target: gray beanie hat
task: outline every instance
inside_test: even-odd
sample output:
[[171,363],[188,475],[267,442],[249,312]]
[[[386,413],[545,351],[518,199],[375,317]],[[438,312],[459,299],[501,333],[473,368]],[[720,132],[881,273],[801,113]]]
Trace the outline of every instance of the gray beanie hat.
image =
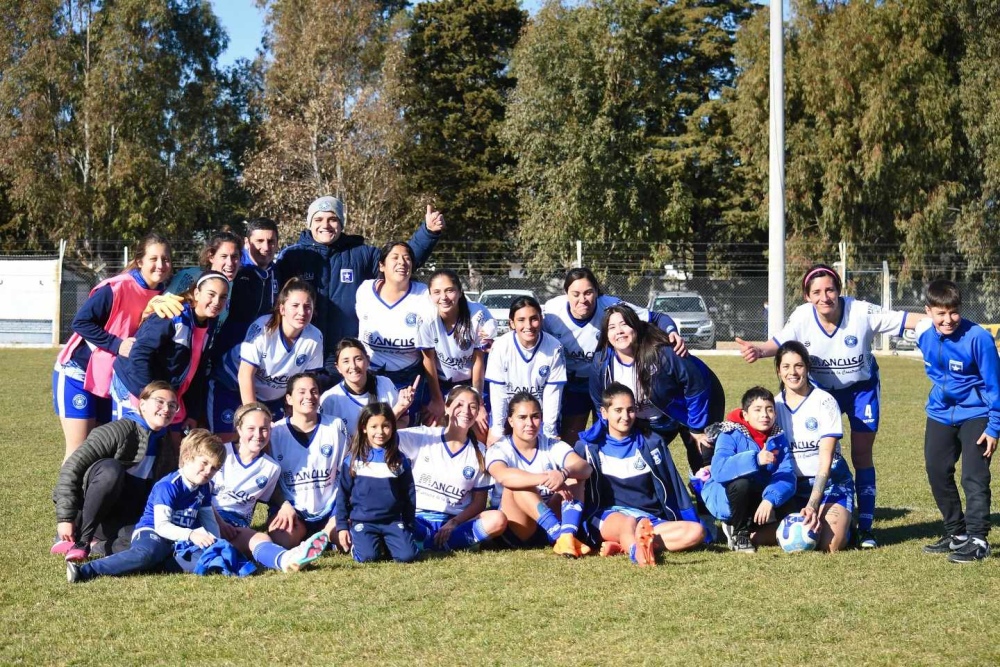
[[343,202],[337,198],[332,196],[324,196],[315,200],[309,205],[306,220],[307,227],[310,225],[313,217],[317,212],[333,212],[341,222],[342,228],[345,224],[344,209]]

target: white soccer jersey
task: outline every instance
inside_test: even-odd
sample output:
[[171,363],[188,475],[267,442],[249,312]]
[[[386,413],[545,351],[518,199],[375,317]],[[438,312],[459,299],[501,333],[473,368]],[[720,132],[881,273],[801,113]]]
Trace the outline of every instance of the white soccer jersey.
[[411,462],[416,491],[416,510],[432,511],[455,515],[464,511],[471,501],[473,491],[486,491],[493,485],[490,476],[480,469],[475,449],[483,450],[480,444],[470,439],[459,452],[452,454],[444,441],[445,428],[420,426],[412,428],[402,429],[398,432],[401,451]]
[[291,432],[287,419],[280,420],[273,425],[270,444],[272,456],[281,468],[280,486],[285,498],[306,520],[321,520],[329,517],[335,505],[337,490],[336,477],[348,449],[349,438],[343,421],[330,415],[321,415],[316,429],[312,432],[308,447],[301,446]]
[[280,467],[270,456],[262,454],[250,462],[242,462],[238,455],[238,447],[234,447],[234,443],[225,443],[226,457],[223,465],[211,480],[212,502],[215,509],[227,519],[234,519],[233,524],[248,528],[252,520],[256,504],[270,500],[281,473]]
[[553,336],[540,332],[540,342],[530,351],[525,351],[518,342],[514,331],[510,331],[496,340],[489,354],[485,379],[494,385],[490,392],[492,428],[496,431],[501,429],[507,414],[508,401],[517,393],[527,391],[538,399],[542,406],[545,432],[553,437],[556,433],[561,405],[561,390],[567,379],[562,347]]
[[427,285],[417,282],[411,282],[409,292],[394,304],[386,304],[376,290],[378,280],[365,280],[358,289],[356,300],[356,312],[359,322],[359,337],[365,346],[370,358],[372,371],[398,371],[422,365],[422,356],[417,344],[417,333],[420,323],[434,314],[428,295]]
[[874,335],[881,333],[893,333],[901,336],[907,313],[899,311],[884,311],[878,306],[849,297],[843,297],[843,311],[841,321],[833,334],[827,334],[820,324],[813,305],[807,303],[795,308],[784,327],[774,339],[777,345],[792,339],[802,342],[809,351],[812,367],[809,375],[815,383],[827,390],[838,390],[870,379],[876,365],[871,351]]
[[776,411],[779,422],[791,446],[796,473],[799,477],[815,477],[818,471],[820,442],[824,437],[833,437],[837,439],[834,455],[834,463],[841,458],[840,439],[844,435],[840,409],[835,398],[825,391],[814,387],[804,401],[793,411],[785,402],[785,393],[781,392],[776,398]]
[[636,375],[635,363],[625,364],[619,360],[618,355],[614,354],[611,367],[611,374],[614,381],[622,384],[631,389],[636,399],[636,417],[644,419],[658,419],[665,416],[664,412],[654,405],[640,388]]
[[[573,451],[569,445],[557,438],[550,438],[540,433],[537,440],[538,444],[535,454],[531,460],[526,459],[516,448],[509,436],[502,438],[488,448],[486,456],[486,465],[488,472],[495,462],[502,462],[508,467],[532,473],[546,473],[552,470],[565,468],[566,460],[569,455]],[[536,489],[543,498],[551,495],[550,491],[539,485]]]
[[[321,399],[321,413],[342,419],[349,435],[353,437],[357,430],[358,418],[362,409],[371,401],[371,394],[357,395],[350,392],[343,380],[322,394]],[[376,397],[378,402],[383,402],[394,406],[398,397],[398,392],[390,379],[383,376],[376,376]]]
[[649,310],[622,301],[616,297],[605,295],[598,297],[593,315],[587,320],[577,320],[571,315],[567,295],[561,295],[548,300],[544,306],[543,330],[556,338],[563,347],[569,383],[587,384],[592,371],[591,364],[600,336],[603,319],[606,310],[612,306],[622,303],[631,307],[642,321],[649,321]]
[[455,383],[471,381],[474,351],[487,348],[496,335],[497,325],[488,309],[476,302],[469,302],[471,321],[471,340],[460,343],[456,341],[452,331],[448,330],[439,316],[434,315],[421,323],[417,335],[417,347],[422,350],[427,349],[435,350],[437,360],[438,378]]
[[312,325],[307,325],[297,339],[290,345],[278,326],[273,332],[267,332],[265,327],[271,315],[265,315],[254,321],[249,328],[242,344],[228,353],[223,362],[223,371],[227,377],[224,382],[232,390],[238,390],[238,374],[240,362],[245,362],[255,367],[254,388],[257,400],[265,402],[279,400],[284,397],[288,378],[298,373],[323,369],[323,337],[319,329]]

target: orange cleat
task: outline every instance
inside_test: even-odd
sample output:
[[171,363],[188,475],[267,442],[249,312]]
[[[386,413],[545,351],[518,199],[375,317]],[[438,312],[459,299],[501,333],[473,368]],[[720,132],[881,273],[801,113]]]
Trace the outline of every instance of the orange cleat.
[[570,558],[577,558],[588,555],[591,551],[590,547],[580,541],[573,535],[567,533],[560,535],[553,547],[554,553]]
[[636,548],[635,549],[635,562],[640,566],[655,566],[656,563],[652,545],[654,537],[653,527],[651,521],[647,518],[643,518],[637,523],[635,531]]

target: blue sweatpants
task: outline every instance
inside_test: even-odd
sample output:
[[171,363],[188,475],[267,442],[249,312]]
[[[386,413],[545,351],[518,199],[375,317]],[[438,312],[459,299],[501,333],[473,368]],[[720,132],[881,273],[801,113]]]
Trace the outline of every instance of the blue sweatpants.
[[388,522],[384,523],[362,522],[354,522],[351,528],[351,535],[353,544],[352,553],[354,560],[358,562],[369,562],[379,559],[384,549],[392,559],[398,562],[411,562],[416,559],[418,553],[411,530],[407,528],[403,522]]
[[129,549],[114,554],[110,556],[89,562],[80,567],[79,580],[85,580],[100,576],[117,576],[166,568],[172,571],[178,571],[179,569],[173,557],[175,542],[165,539],[149,528],[134,533]]

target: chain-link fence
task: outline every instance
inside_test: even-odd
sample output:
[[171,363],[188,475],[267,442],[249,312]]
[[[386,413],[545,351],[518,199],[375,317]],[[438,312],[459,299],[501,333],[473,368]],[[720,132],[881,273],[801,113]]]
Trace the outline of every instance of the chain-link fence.
[[[681,323],[693,335],[699,334],[698,322],[711,322],[710,340],[703,326],[698,347],[708,347],[740,337],[749,340],[761,340],[767,333],[768,286],[766,246],[759,244],[712,245],[688,256],[715,258],[698,264],[688,260],[674,264],[665,263],[652,266],[648,258],[662,255],[662,246],[581,246],[570,250],[573,266],[578,255],[584,266],[591,266],[601,279],[603,291],[637,305],[675,314],[682,304],[691,304],[691,298],[698,297],[701,303],[685,314]],[[507,242],[471,244],[445,239],[439,243],[429,262],[415,274],[422,281],[436,268],[451,268],[460,274],[472,298],[487,290],[529,289],[541,302],[562,293],[566,267],[556,267],[547,272],[528,272],[524,267],[530,264]],[[62,266],[60,332],[62,341],[69,337],[73,317],[95,283],[122,270],[129,258],[126,243],[106,240],[67,250]],[[844,294],[896,309],[922,311],[922,281],[898,279],[899,268],[885,263],[874,263],[849,267]],[[953,266],[939,272],[957,280],[964,293],[963,316],[986,324],[1000,321],[1000,314],[982,293],[983,275],[965,275]],[[786,271],[786,315],[802,301],[799,279],[808,264],[790,262]],[[198,241],[172,243],[174,268],[194,265],[202,246]],[[817,256],[816,261],[834,262],[830,254]],[[20,255],[37,256],[52,252]]]

